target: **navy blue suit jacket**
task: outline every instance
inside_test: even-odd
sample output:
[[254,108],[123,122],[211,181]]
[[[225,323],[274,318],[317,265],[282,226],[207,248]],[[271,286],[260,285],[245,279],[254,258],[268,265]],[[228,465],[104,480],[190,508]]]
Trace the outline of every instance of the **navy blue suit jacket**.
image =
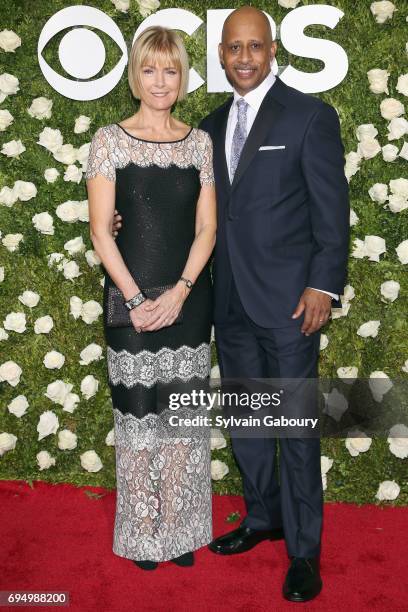
[[[264,98],[245,143],[232,184],[229,179],[225,153],[225,137],[228,116],[233,97],[205,118],[199,127],[211,134],[214,150],[214,166],[217,200],[217,236],[213,266],[214,296],[214,321],[219,324],[227,321],[228,296],[232,275],[245,310],[257,325],[270,328],[297,325],[302,318],[294,321],[291,317],[305,288],[310,287],[342,294],[346,282],[349,241],[349,208],[348,183],[344,173],[344,149],[341,139],[338,115],[333,107],[319,99],[287,86],[278,77]],[[286,148],[259,150],[268,146],[282,146]]]

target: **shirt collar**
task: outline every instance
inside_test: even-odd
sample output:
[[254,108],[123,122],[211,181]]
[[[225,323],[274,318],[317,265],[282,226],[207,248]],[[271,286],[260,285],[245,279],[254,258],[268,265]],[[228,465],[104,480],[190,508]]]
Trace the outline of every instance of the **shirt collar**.
[[234,88],[234,104],[238,100],[242,98],[248,103],[251,108],[257,112],[266,94],[274,83],[276,79],[275,75],[270,71],[263,81],[256,88],[249,92],[245,96],[241,96]]

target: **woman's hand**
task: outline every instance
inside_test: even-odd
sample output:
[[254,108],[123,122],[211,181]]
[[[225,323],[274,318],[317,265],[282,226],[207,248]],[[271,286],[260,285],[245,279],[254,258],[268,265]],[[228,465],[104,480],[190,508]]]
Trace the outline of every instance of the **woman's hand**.
[[147,312],[152,315],[151,320],[144,323],[142,327],[142,331],[154,331],[166,326],[170,326],[177,318],[181,310],[182,306],[190,291],[183,281],[178,281],[178,283],[172,288],[166,291],[154,301],[144,307]]
[[154,304],[153,300],[147,299],[138,306],[134,308],[129,311],[130,317],[136,331],[136,332],[140,333],[143,329],[143,325],[147,325],[152,322],[153,317],[151,312],[146,310],[145,308]]
[[122,222],[121,224],[122,219],[121,215],[118,212],[116,208],[112,217],[111,224],[111,230],[112,236],[113,236],[115,240],[118,234],[118,230],[121,228]]

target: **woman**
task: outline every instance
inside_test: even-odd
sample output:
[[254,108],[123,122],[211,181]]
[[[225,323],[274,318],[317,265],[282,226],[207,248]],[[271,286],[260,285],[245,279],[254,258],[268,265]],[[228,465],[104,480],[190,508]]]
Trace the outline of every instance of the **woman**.
[[[160,561],[172,560],[179,565],[193,565],[193,551],[209,543],[212,535],[209,435],[186,437],[169,425],[169,406],[159,399],[159,387],[178,383],[177,391],[191,390],[208,379],[210,371],[211,287],[209,260],[215,243],[216,211],[211,140],[204,131],[188,126],[171,115],[172,105],[186,96],[189,71],[187,53],[178,34],[162,27],[150,27],[134,42],[129,59],[128,78],[133,95],[140,99],[140,109],[128,119],[99,128],[92,139],[86,175],[88,192],[91,239],[105,269],[104,306],[104,329],[107,346],[107,362],[114,417],[116,460],[117,498],[113,544],[113,553],[133,560],[142,569],[154,569]],[[107,322],[113,306],[110,290],[114,287],[120,290],[122,300],[128,302],[129,327],[112,327]],[[111,218],[116,207],[125,223],[116,242],[111,233]]]

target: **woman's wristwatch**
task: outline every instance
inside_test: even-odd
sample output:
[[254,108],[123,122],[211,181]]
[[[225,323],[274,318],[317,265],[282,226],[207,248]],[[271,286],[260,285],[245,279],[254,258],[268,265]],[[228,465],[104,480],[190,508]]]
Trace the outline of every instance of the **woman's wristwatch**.
[[124,303],[126,307],[129,311],[138,306],[142,303],[147,299],[145,295],[144,295],[142,291],[140,291],[140,292],[130,299],[124,302]]
[[180,280],[183,281],[190,290],[193,286],[193,282],[190,280],[184,277],[180,277],[179,281]]

